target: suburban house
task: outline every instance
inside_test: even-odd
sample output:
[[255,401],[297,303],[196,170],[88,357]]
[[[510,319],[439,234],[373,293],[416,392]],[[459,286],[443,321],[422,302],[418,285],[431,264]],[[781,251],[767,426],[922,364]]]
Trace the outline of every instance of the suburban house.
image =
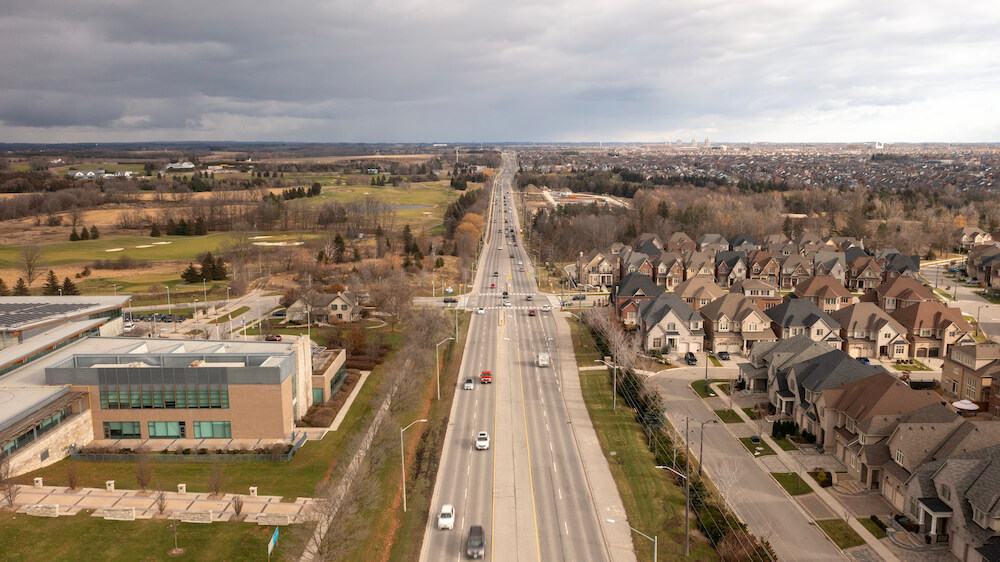
[[667,240],[664,248],[668,251],[680,253],[693,252],[699,250],[697,245],[685,232],[675,232]]
[[634,272],[626,276],[612,288],[611,301],[615,308],[616,314],[626,327],[635,327],[639,320],[639,303],[653,299],[663,293],[663,288],[656,285],[649,276],[638,272]]
[[725,291],[712,281],[710,277],[699,276],[691,278],[678,285],[675,289],[675,293],[683,299],[690,307],[696,311],[713,301],[725,295]]
[[957,229],[954,235],[956,239],[956,247],[967,251],[976,246],[990,243],[993,240],[991,235],[976,227],[965,227]]
[[661,252],[652,262],[654,269],[655,283],[669,291],[675,290],[676,286],[684,281],[684,265],[683,260],[680,254],[673,252]]
[[707,278],[711,280],[715,278],[714,256],[701,252],[693,252],[685,255],[685,263],[684,280],[690,280],[699,277]]
[[650,244],[654,245],[660,251],[664,250],[665,246],[661,238],[657,234],[645,232],[638,236],[635,243],[638,248]]
[[882,282],[883,272],[881,267],[873,257],[865,255],[854,259],[849,264],[847,271],[847,286],[854,291],[865,291],[873,289]]
[[704,331],[701,316],[677,295],[672,293],[664,293],[651,300],[640,303],[640,328],[645,349],[682,353],[703,351]]
[[727,251],[725,252],[719,252],[715,257],[715,277],[716,283],[723,287],[731,287],[738,281],[747,278],[747,268],[745,258],[745,253],[741,251]]
[[358,302],[356,295],[349,291],[333,294],[325,294],[312,291],[296,300],[286,311],[288,321],[295,323],[304,323],[309,322],[318,323],[357,322],[363,317],[363,308]]
[[730,292],[742,293],[746,297],[756,306],[763,311],[782,303],[785,299],[779,292],[776,286],[770,283],[753,279],[746,279],[738,282],[730,289]]
[[782,260],[780,271],[780,285],[781,289],[792,289],[800,283],[813,276],[813,266],[811,262],[801,255],[793,254]]
[[730,246],[732,251],[737,251],[741,252],[745,255],[751,251],[756,250],[761,248],[760,243],[752,236],[748,234],[739,234],[730,240]]
[[882,467],[889,459],[886,442],[904,415],[931,405],[940,405],[941,398],[933,391],[911,389],[907,384],[888,373],[883,372],[839,387],[824,390],[814,405],[814,413],[820,421],[820,429],[817,435],[817,440],[827,452],[834,454],[848,469],[848,475],[860,482],[863,488],[870,490],[879,490],[882,479]]
[[909,343],[906,337],[907,329],[874,303],[870,302],[860,302],[830,314],[839,323],[841,331],[840,336],[843,343],[842,349],[852,357],[884,357],[890,359],[903,359],[908,357]]
[[[981,441],[970,450],[932,458],[914,465],[905,487],[905,514],[919,524],[919,532],[929,544],[947,543],[952,554],[959,559],[970,562],[993,561],[1000,559],[1000,451],[1000,445],[995,444],[995,440],[987,439]],[[903,457],[905,463],[905,448],[893,450]],[[993,445],[985,446],[988,441],[993,441]],[[927,457],[920,454],[918,449],[917,457]]]
[[825,354],[833,349],[828,344],[814,342],[805,334],[787,339],[756,342],[752,347],[748,356],[749,362],[738,364],[739,372],[738,385],[752,392],[768,392],[768,382],[778,376],[784,376],[790,366],[801,361]]
[[816,275],[797,284],[792,294],[798,298],[809,300],[826,312],[830,313],[849,306],[853,303],[854,298],[841,282],[830,276]]
[[830,276],[834,278],[844,286],[846,283],[846,274],[847,270],[846,263],[846,257],[843,252],[827,251],[821,251],[816,253],[813,259],[814,267],[814,275]]
[[863,364],[836,348],[824,354],[791,365],[784,377],[779,374],[768,381],[768,394],[775,406],[779,415],[790,417],[803,430],[816,435],[819,430],[819,422],[812,405],[818,400],[824,390],[835,388],[885,372],[882,367]]
[[771,320],[772,328],[780,339],[785,339],[804,334],[814,341],[826,343],[836,349],[841,349],[840,325],[831,315],[823,311],[810,301],[799,299],[791,299],[764,312]]
[[777,339],[770,326],[769,318],[740,293],[729,293],[700,308],[699,312],[705,320],[705,328],[708,346],[716,353],[723,351],[748,353],[751,346],[756,341],[772,341]]
[[650,278],[654,279],[652,263],[648,254],[637,251],[627,251],[622,254],[620,262],[620,267],[619,278],[623,278],[630,274],[637,272]]
[[906,307],[919,302],[930,301],[938,301],[930,288],[913,277],[901,276],[888,279],[866,293],[861,300],[874,303],[887,312],[891,313],[900,308]]
[[913,255],[904,255],[894,251],[892,252],[880,252],[876,256],[876,260],[883,269],[885,279],[902,276],[916,277],[919,273],[920,269],[920,260],[919,256]]
[[777,284],[779,280],[780,267],[774,255],[769,252],[762,250],[753,250],[747,256],[747,278],[767,282],[773,285]]
[[969,276],[974,278],[986,286],[993,286],[992,280],[998,277],[997,272],[1000,271],[1000,245],[992,243],[987,245],[977,246],[970,250],[966,259],[966,270]]
[[976,345],[965,345],[953,346],[943,361],[941,385],[944,395],[952,400],[969,400],[976,403],[983,409],[987,409],[990,401],[993,382],[1000,377],[1000,343],[989,341]]
[[714,233],[709,234],[704,234],[696,240],[698,251],[707,253],[712,256],[721,251],[728,251],[730,248],[729,242],[725,237],[720,234]]
[[948,307],[937,301],[923,301],[892,312],[892,317],[907,329],[907,339],[910,344],[909,354],[913,357],[940,357],[947,354],[952,345],[974,344],[973,329],[963,317],[960,309]]
[[619,270],[618,264],[620,256],[616,255],[609,257],[598,250],[594,250],[585,256],[582,251],[577,261],[577,266],[576,270],[577,276],[576,282],[580,285],[607,288],[617,282]]

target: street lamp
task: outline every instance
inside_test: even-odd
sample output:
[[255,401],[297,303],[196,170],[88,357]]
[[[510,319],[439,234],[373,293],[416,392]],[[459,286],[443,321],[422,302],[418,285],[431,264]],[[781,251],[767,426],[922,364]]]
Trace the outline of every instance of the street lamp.
[[400,430],[401,458],[402,480],[403,501],[404,513],[407,509],[405,481],[406,478],[405,473],[405,453],[403,441],[403,433],[412,426],[418,423],[423,423],[429,421],[426,419],[420,419],[413,422]]
[[617,363],[612,365],[603,360],[593,360],[600,363],[613,368],[613,413],[616,414],[616,408],[617,386]]
[[203,278],[203,285],[204,301],[206,305],[206,312],[207,310],[207,305],[208,301],[207,296],[207,282],[206,278]]
[[439,346],[449,341],[454,341],[454,337],[450,337],[444,340],[443,340],[436,345],[435,360],[436,364],[437,384],[437,399],[440,400],[440,369],[439,350]]
[[701,477],[703,472],[703,467],[704,463],[703,456],[704,434],[704,429],[706,424],[713,423],[718,423],[718,420],[714,419],[710,419],[703,422],[701,422],[700,440],[699,447],[699,455],[698,459],[699,465],[698,476]]
[[981,327],[980,326],[980,317],[981,309],[985,306],[989,306],[985,304],[982,305],[979,305],[977,312],[976,319],[977,323],[976,332],[976,336],[977,338],[980,334]]
[[657,556],[658,542],[656,534],[652,537],[651,537],[632,527],[625,522],[624,521],[620,522],[610,518],[606,518],[606,522],[611,523],[618,523],[624,525],[628,527],[633,531],[653,542],[654,546],[654,562],[658,561],[657,560]]
[[113,283],[113,285],[114,295],[117,296],[117,283]]
[[658,465],[654,468],[667,470],[673,473],[685,481],[685,557],[689,556],[690,546],[690,467],[689,444],[689,417],[685,417],[685,473],[683,474],[671,467]]

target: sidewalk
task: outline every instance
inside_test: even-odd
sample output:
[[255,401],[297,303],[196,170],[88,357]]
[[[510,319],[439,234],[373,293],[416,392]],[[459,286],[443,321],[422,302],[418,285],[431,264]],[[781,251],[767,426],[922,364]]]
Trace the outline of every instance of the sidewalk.
[[636,561],[632,539],[628,526],[606,523],[604,519],[613,519],[618,522],[627,523],[626,512],[615,482],[601,448],[583,398],[579,375],[570,329],[564,314],[554,314],[558,348],[569,352],[559,354],[559,363],[556,367],[561,377],[563,396],[591,494],[611,561]]
[[[850,528],[856,531],[861,537],[875,552],[881,559],[890,562],[899,560],[888,548],[877,539],[854,517],[849,517],[848,522]],[[823,488],[810,476],[800,474],[801,479],[806,482],[828,510],[835,514],[837,518],[841,518],[846,508],[834,499],[830,492]],[[761,435],[762,440],[776,453],[777,457],[789,467],[801,466],[797,459],[781,448],[767,433]],[[734,408],[733,410],[747,425],[752,425],[752,421],[741,408]],[[723,395],[719,383],[711,383],[710,386],[719,397]]]
[[[122,512],[132,513],[125,518],[151,519],[157,516],[173,519],[184,519],[191,513],[203,514],[204,522],[227,521],[236,519],[233,501],[237,494],[226,494],[216,499],[205,493],[191,493],[165,492],[166,503],[163,516],[159,511],[156,491],[122,490],[108,490],[96,488],[79,488],[75,490],[66,487],[21,485],[14,504],[20,506],[16,512],[33,514],[40,511],[39,506],[58,507],[58,511],[50,510],[59,515],[74,515],[83,509],[94,510],[93,517],[122,516]],[[287,524],[304,522],[312,519],[311,508],[314,500],[310,498],[297,498],[294,503],[283,503],[281,496],[252,496],[240,493],[243,503],[241,512],[247,522],[259,522],[263,516],[288,516]],[[108,510],[119,512],[114,516]]]

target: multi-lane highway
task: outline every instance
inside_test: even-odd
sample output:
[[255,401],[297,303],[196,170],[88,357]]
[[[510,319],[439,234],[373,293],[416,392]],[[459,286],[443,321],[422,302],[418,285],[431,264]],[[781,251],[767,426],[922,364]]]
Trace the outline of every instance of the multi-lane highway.
[[[485,560],[605,560],[610,557],[562,395],[556,328],[549,299],[537,291],[533,268],[522,245],[511,185],[517,161],[512,153],[505,153],[488,212],[486,244],[479,261],[474,290],[462,303],[473,312],[468,341],[458,379],[457,388],[421,554],[421,561],[456,560],[465,558],[466,540],[470,526],[481,525],[485,532]],[[455,505],[455,529],[437,530],[437,516],[443,504]],[[475,449],[476,433],[487,431],[492,441],[488,450]],[[538,367],[538,353],[550,353],[550,366]],[[480,373],[491,370],[493,384],[480,384]],[[463,390],[464,381],[470,377],[475,383],[472,390]]]

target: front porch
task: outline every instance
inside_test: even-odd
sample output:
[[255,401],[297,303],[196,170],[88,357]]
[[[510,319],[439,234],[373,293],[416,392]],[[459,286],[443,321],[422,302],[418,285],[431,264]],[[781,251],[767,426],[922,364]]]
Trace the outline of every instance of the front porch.
[[919,531],[924,537],[927,544],[947,543],[949,539],[949,523],[953,513],[953,509],[938,497],[920,498],[917,503],[919,515],[918,521]]

